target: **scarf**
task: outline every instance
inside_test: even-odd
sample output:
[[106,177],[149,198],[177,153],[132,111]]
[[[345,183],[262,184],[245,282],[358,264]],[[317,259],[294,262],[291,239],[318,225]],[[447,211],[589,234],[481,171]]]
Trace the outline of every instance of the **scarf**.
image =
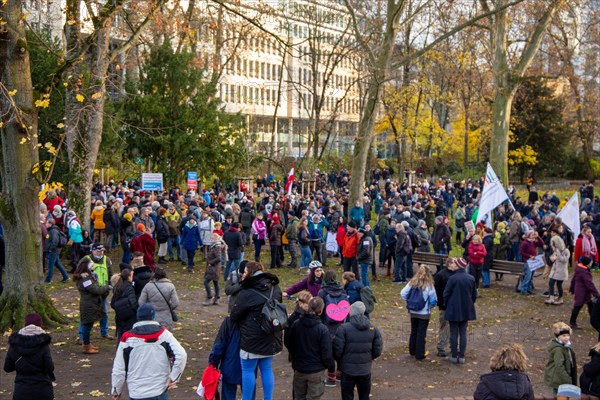
[[18,333],[21,335],[26,336],[33,336],[47,333],[41,328],[36,325],[31,324],[24,327],[24,328],[20,329]]
[[582,235],[582,252],[584,255],[588,255],[595,256],[597,253],[597,247],[594,239],[592,235],[591,234],[589,235],[586,234]]

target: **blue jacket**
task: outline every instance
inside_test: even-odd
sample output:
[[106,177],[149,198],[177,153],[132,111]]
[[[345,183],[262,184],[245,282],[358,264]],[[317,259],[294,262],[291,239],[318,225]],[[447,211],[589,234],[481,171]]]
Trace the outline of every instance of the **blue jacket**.
[[346,293],[348,296],[348,300],[350,304],[352,304],[357,301],[361,301],[360,290],[360,289],[364,287],[364,286],[360,281],[356,280],[353,281],[348,283],[344,285],[344,289]]
[[187,223],[183,229],[181,239],[181,243],[182,247],[186,250],[194,250],[198,248],[198,245],[203,246],[202,241],[200,235],[200,231],[197,225],[190,227]]
[[391,226],[389,226],[385,233],[384,240],[385,238],[385,245],[393,251],[394,251],[396,242],[396,231],[395,227]]
[[231,320],[229,316],[226,316],[221,325],[209,356],[209,363],[219,370],[222,374],[223,379],[228,383],[237,385],[242,383],[242,377],[240,357],[240,333],[235,323]]
[[446,307],[445,320],[453,322],[462,322],[476,319],[476,313],[474,304],[477,296],[477,291],[474,277],[466,273],[465,269],[460,268],[448,279],[443,296]]
[[350,216],[349,214],[350,219],[358,223],[359,222],[365,218],[365,213],[363,208],[354,206],[350,211]]
[[[434,286],[428,286],[426,290],[422,291],[422,296],[425,301],[425,305],[421,310],[417,311],[410,311],[411,314],[422,315],[430,315],[432,309],[437,303],[437,297],[436,292]],[[411,288],[410,282],[401,290],[400,294],[402,299],[406,301]]]

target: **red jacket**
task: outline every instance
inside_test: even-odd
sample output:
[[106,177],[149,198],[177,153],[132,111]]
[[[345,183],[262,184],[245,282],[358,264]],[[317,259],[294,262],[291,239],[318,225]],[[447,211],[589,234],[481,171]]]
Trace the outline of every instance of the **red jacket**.
[[352,258],[357,256],[357,252],[359,239],[356,229],[352,234],[348,233],[345,234],[342,254],[344,258]]
[[344,239],[346,235],[346,229],[344,225],[340,224],[338,227],[336,237],[336,241],[338,245],[338,246],[343,247],[344,245]]
[[485,257],[487,254],[487,250],[483,244],[475,244],[472,242],[470,242],[468,247],[469,259],[469,263],[473,265],[479,265],[477,266],[483,265]]
[[150,266],[153,271],[155,267],[153,258],[155,250],[155,242],[153,238],[148,234],[143,233],[133,238],[130,244],[130,249],[132,253],[138,252],[142,252],[144,255],[143,259],[145,265]]
[[582,237],[580,234],[579,236],[576,240],[576,242],[574,252],[574,259],[576,263],[579,262],[580,257],[587,256],[593,258],[595,262],[599,262],[599,257],[597,252],[595,255],[589,254],[583,254],[582,249]]

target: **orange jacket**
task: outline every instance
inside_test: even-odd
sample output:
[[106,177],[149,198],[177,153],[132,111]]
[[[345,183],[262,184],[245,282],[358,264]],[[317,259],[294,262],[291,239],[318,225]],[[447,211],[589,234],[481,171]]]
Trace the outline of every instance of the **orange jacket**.
[[359,242],[358,232],[356,230],[351,234],[348,232],[344,238],[344,242],[342,254],[344,258],[349,258],[356,257],[357,255],[358,242]]

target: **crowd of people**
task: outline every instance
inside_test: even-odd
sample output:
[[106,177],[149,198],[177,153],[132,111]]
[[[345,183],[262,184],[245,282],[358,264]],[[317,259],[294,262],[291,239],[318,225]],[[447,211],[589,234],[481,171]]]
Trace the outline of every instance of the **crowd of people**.
[[[448,179],[392,182],[393,171],[372,170],[362,198],[350,204],[348,172],[315,174],[315,189],[303,195],[299,182],[294,184],[292,195],[285,194],[282,184],[269,175],[256,181],[256,193],[244,185],[223,187],[217,180],[212,188],[184,193],[177,187],[161,192],[143,191],[135,181],[95,185],[90,206],[90,231],[85,230],[63,190],[51,190],[39,206],[47,284],[53,281],[54,267],[61,273],[61,282],[74,281],[80,294],[80,340],[84,354],[97,354],[100,349],[91,342],[92,325],[99,321],[101,338],[119,340],[113,368],[113,397],[118,400],[127,381],[130,397],[166,399],[186,366],[186,352],[172,334],[179,301],[176,288],[168,278],[168,267],[180,263],[189,274],[203,272],[206,306],[218,306],[224,290],[229,314],[221,324],[208,362],[222,373],[221,399],[234,399],[239,385],[244,400],[255,399],[257,374],[260,370],[264,399],[272,399],[275,385],[271,359],[287,347],[294,372],[294,399],[319,399],[325,387],[340,387],[342,400],[354,398],[355,387],[360,400],[369,398],[371,387],[371,362],[383,353],[382,335],[370,319],[376,307],[370,282],[388,280],[392,284],[405,284],[400,292],[410,316],[409,354],[419,361],[426,358],[426,337],[432,309],[439,309],[437,356],[453,364],[465,364],[468,322],[476,319],[476,300],[492,283],[490,272],[493,259],[522,262],[524,275],[519,290],[524,295],[533,295],[532,276],[528,261],[543,253],[546,264],[544,275],[548,280],[546,305],[564,305],[563,283],[569,279],[569,266],[574,267],[569,290],[575,298],[568,326],[556,329],[556,338],[550,343],[545,382],[557,392],[560,385],[578,382],[557,371],[558,363],[575,365],[566,334],[578,328],[577,320],[581,309],[587,306],[593,326],[600,332],[600,309],[593,300],[600,296],[593,283],[591,270],[598,267],[597,242],[600,238],[600,202],[591,185],[582,185],[581,232],[578,236],[556,215],[567,201],[548,191],[540,195],[532,185],[525,200],[511,186],[507,190],[510,200],[493,211],[493,224],[476,223],[483,179],[454,182]],[[503,378],[529,382],[525,375],[526,357],[519,345],[506,345],[491,358],[491,373],[483,376],[475,394],[475,399],[514,398],[499,395]],[[424,265],[413,268],[414,252],[448,255],[445,267],[434,273]],[[283,297],[295,299],[295,309],[286,322],[265,312],[266,305],[282,306]],[[278,269],[288,267],[304,276],[284,291],[279,286]],[[135,367],[155,358],[163,360],[147,374],[139,374]],[[115,311],[116,338],[110,335],[108,327],[108,305]],[[24,327],[37,335],[46,335],[36,320]],[[518,385],[522,398],[533,398],[530,385]],[[110,255],[122,251],[118,271],[113,266]],[[591,381],[600,379],[600,371],[585,368]],[[570,356],[558,360],[557,347]],[[600,394],[592,384],[585,389],[591,394]],[[70,271],[60,261],[68,255]],[[340,281],[334,264],[343,268]],[[29,335],[23,329],[13,335]],[[152,341],[157,346],[141,346]]]

